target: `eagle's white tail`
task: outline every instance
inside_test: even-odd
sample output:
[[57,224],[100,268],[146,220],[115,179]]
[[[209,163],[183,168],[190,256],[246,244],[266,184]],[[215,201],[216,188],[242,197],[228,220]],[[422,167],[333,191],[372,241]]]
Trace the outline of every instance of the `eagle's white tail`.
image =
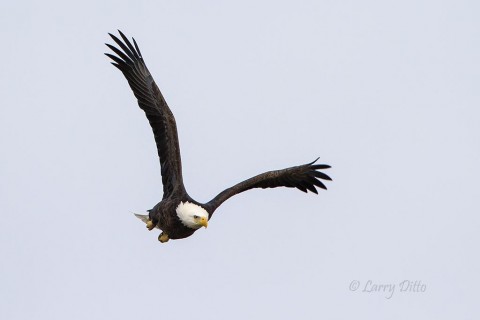
[[145,223],[147,223],[149,219],[149,215],[143,215],[134,213],[135,216]]

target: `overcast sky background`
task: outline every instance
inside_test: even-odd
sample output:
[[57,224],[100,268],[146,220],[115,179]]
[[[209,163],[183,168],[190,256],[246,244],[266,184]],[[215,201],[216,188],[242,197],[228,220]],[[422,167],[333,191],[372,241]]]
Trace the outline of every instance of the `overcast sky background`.
[[[479,162],[480,6],[478,1],[81,1],[3,1],[0,5],[1,62],[0,129],[0,319],[367,319],[478,319],[479,262],[478,251],[480,220]],[[216,212],[207,230],[202,229],[188,239],[159,244],[157,231],[149,232],[130,212],[144,212],[162,199],[159,165],[151,129],[121,73],[109,64],[104,44],[117,28],[136,38],[148,66],[175,115],[179,131],[185,183],[192,198],[206,202],[223,189],[260,172],[309,162],[317,157],[334,167],[327,172],[335,179],[317,196],[289,189],[255,190],[230,199]],[[422,281],[426,292],[399,292],[403,280]],[[377,285],[396,285],[395,292],[364,292],[368,280]],[[351,281],[360,281],[357,291],[350,290]]]

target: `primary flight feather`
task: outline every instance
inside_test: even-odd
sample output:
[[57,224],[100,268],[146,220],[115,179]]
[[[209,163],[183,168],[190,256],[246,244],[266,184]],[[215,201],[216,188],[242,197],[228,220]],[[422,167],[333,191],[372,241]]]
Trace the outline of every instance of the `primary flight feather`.
[[123,33],[119,31],[122,41],[114,35],[109,34],[119,48],[112,45],[106,44],[116,55],[108,53],[105,54],[113,60],[112,64],[124,74],[137,100],[140,107],[145,113],[153,132],[160,161],[163,190],[163,199],[149,211],[147,215],[135,215],[147,224],[147,228],[151,230],[156,227],[163,231],[158,238],[162,243],[172,239],[181,239],[189,236],[202,227],[207,227],[209,221],[215,211],[224,201],[237,194],[253,188],[268,188],[283,187],[296,188],[304,192],[310,191],[317,193],[316,187],[327,189],[321,180],[331,180],[329,176],[318,170],[330,168],[330,166],[323,164],[314,164],[318,160],[302,165],[263,173],[239,183],[223,191],[207,203],[200,203],[191,198],[188,194],[183,183],[180,151],[175,119],[163,96],[146,66],[136,41],[132,37],[133,45]]

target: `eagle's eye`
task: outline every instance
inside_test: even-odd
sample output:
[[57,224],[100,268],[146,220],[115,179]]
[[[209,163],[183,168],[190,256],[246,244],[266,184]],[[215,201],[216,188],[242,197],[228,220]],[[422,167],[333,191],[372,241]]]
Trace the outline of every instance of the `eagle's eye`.
[[198,219],[200,217],[196,215],[193,216],[194,219]]

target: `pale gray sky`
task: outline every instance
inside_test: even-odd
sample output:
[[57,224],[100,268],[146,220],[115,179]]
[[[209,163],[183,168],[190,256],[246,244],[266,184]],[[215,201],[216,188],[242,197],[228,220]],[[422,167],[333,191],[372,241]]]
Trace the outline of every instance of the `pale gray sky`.
[[[479,1],[85,1],[46,1],[5,1],[0,4],[1,61],[0,84],[0,178],[0,319],[11,319],[294,319],[478,319],[480,197],[479,96],[480,74]],[[332,165],[330,189],[316,196],[289,189],[255,190],[230,199],[217,211],[207,230],[201,230],[188,239],[161,244],[131,213],[150,209],[162,197],[159,167],[152,133],[123,76],[103,56],[107,34],[119,28],[137,40],[148,65],[177,119],[187,190],[198,201],[206,201],[228,186],[263,171],[305,163],[321,156],[321,161]],[[400,292],[401,281],[420,281],[426,292]],[[368,292],[381,285],[395,285],[395,292]]]

